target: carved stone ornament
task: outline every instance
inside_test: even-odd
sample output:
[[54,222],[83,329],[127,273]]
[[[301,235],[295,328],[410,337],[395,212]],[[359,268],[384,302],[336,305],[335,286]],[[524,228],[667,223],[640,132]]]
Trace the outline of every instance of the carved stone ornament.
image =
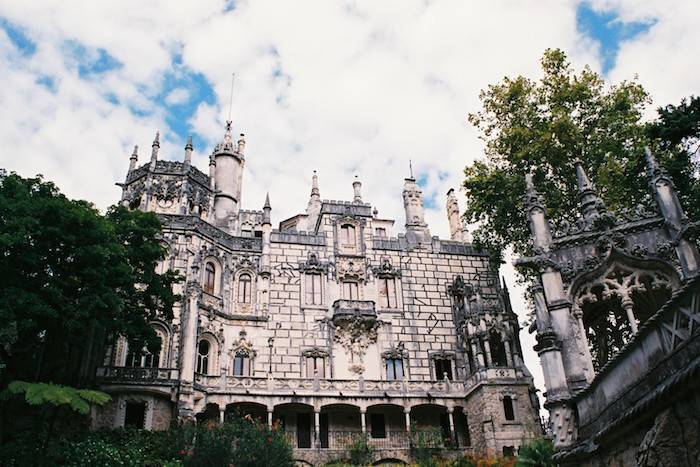
[[447,290],[449,295],[456,297],[470,298],[474,293],[474,287],[472,284],[466,283],[461,275],[456,275],[454,278],[452,283],[448,285]]
[[336,274],[336,279],[339,281],[345,281],[349,280],[362,281],[366,281],[366,270],[365,263],[361,259],[352,257],[350,258],[342,257],[338,257],[335,264]]
[[350,356],[350,371],[359,375],[363,373],[365,369],[364,364],[364,357],[369,346],[376,343],[378,335],[379,321],[375,320],[369,320],[358,317],[340,321],[336,323],[334,337],[334,341],[342,346]]
[[179,195],[182,184],[181,180],[174,178],[164,178],[158,177],[153,180],[152,185],[152,192],[154,197],[162,204],[167,205],[172,203]]
[[230,352],[232,356],[243,354],[249,357],[253,357],[257,354],[251,343],[247,341],[247,333],[245,330],[241,330],[239,334],[239,340],[235,343]]
[[318,254],[314,252],[310,252],[306,261],[299,263],[299,269],[301,272],[313,274],[314,273],[322,274],[327,272],[329,268],[328,262],[321,262],[319,258],[318,259]]
[[126,198],[128,201],[129,205],[132,209],[138,207],[145,192],[145,186],[144,181],[140,180],[133,183],[129,186],[129,192]]
[[325,350],[321,349],[317,347],[313,347],[313,348],[305,350],[302,352],[302,356],[308,358],[325,358],[329,356],[328,352]]
[[224,347],[225,341],[223,330],[223,327],[220,323],[217,329],[216,323],[210,320],[206,320],[206,322],[202,323],[200,321],[198,328],[198,334],[201,335],[206,333],[211,335],[215,338],[218,343],[218,350],[220,354]]
[[373,273],[375,277],[384,278],[401,278],[401,270],[393,266],[390,259],[387,257],[383,257],[381,260],[380,265],[371,268]]

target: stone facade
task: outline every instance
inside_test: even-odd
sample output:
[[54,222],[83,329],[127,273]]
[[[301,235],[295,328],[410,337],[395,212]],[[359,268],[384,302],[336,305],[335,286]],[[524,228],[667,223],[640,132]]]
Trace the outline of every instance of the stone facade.
[[169,420],[164,408],[169,406],[173,420],[218,419],[245,413],[282,424],[300,461],[317,464],[342,456],[346,444],[365,432],[376,449],[376,458],[408,461],[417,436],[453,455],[463,451],[507,453],[540,433],[537,402],[531,377],[522,360],[518,321],[488,253],[474,248],[460,222],[456,198],[450,192],[447,203],[452,240],[433,238],[424,219],[422,193],[414,178],[406,178],[403,194],[407,230],[394,236],[395,220],[379,218],[377,210],[363,201],[359,179],[352,181],[352,201],[321,200],[318,176],[314,175],[306,212],[280,222],[273,231],[269,196],[260,211],[240,209],[245,142],[243,135],[234,145],[229,124],[222,143],[214,147],[207,176],[191,165],[191,143],[187,144],[183,163],[158,160],[159,140],[154,141],[150,162],[138,168],[135,150],[123,188],[122,204],[158,213],[164,225],[164,239],[170,254],[160,268],[178,270],[186,280],[176,290],[182,297],[171,322],[153,322],[163,344],[159,355],[131,351],[123,338],[115,343],[98,375],[104,389],[117,395],[116,408],[107,405],[96,417],[96,425],[118,426],[134,422],[153,429],[165,428]]
[[697,437],[698,387],[700,383],[700,257],[697,246],[699,223],[685,217],[671,180],[647,150],[648,172],[652,202],[647,206],[640,206],[632,212],[610,212],[599,198],[580,161],[576,165],[581,213],[576,220],[551,222],[547,219],[543,199],[537,194],[531,175],[527,179],[526,207],[533,239],[533,256],[519,259],[517,264],[537,278],[531,290],[536,315],[532,330],[537,332],[537,350],[542,364],[547,389],[545,406],[550,410],[550,427],[560,464],[600,466],[673,465],[700,466],[700,451]]

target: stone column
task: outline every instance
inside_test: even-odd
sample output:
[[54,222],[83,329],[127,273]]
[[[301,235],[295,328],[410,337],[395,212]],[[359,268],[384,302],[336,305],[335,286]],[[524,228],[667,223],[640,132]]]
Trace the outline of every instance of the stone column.
[[410,433],[411,424],[410,415],[410,408],[404,408],[405,419],[405,423],[406,431]]
[[222,425],[225,421],[225,407],[223,408],[219,408],[219,414],[220,422]]
[[267,412],[267,416],[268,428],[272,428],[273,422],[273,409],[268,408]]
[[484,341],[484,345],[486,364],[487,368],[492,366],[492,359],[491,355],[490,344],[488,338],[488,336],[485,336]]
[[[192,281],[187,284],[186,289],[186,305],[183,310],[180,352],[180,377],[181,381],[180,390],[180,396],[178,402],[178,418],[181,420],[190,420],[194,418],[194,395],[193,386],[195,365],[197,338],[198,303],[201,292],[201,286],[196,282]],[[193,268],[195,278],[197,275],[198,268]]]
[[453,407],[448,407],[447,409],[449,425],[450,433],[453,444],[456,446],[458,445],[455,428],[453,415],[454,409]]
[[625,297],[622,301],[622,306],[627,316],[631,328],[633,333],[636,334],[638,331],[638,326],[634,315],[633,308],[633,302],[629,297]]
[[366,409],[361,407],[360,411],[361,431],[364,435],[366,432]]
[[314,441],[317,448],[320,447],[320,409],[314,409]]

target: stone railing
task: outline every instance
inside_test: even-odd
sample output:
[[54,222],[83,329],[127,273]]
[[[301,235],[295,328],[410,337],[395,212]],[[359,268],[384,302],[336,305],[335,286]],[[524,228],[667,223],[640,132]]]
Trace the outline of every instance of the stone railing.
[[152,368],[130,367],[98,367],[96,373],[97,381],[109,383],[132,383],[155,384],[175,384],[179,379],[179,370],[174,368]]
[[339,299],[334,302],[332,306],[333,312],[333,321],[354,318],[356,317],[366,319],[376,319],[377,315],[374,301],[358,300],[353,300]]
[[515,380],[518,376],[515,368],[487,368],[474,373],[465,380],[452,381],[448,380],[431,381],[413,380],[375,380],[353,379],[275,378],[269,377],[227,376],[197,375],[196,382],[199,386],[212,392],[221,392],[233,394],[334,396],[345,395],[380,397],[386,394],[399,397],[403,396],[426,397],[463,397],[480,383],[489,380]]

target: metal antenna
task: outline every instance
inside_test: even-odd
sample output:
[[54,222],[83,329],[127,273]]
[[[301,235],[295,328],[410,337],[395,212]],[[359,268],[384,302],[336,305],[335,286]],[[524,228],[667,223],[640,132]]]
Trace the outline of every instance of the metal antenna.
[[232,107],[233,89],[234,87],[235,73],[232,73],[231,87],[230,92],[229,106],[228,117],[227,122],[231,122]]
[[410,178],[413,178],[412,161],[413,160],[409,159]]

